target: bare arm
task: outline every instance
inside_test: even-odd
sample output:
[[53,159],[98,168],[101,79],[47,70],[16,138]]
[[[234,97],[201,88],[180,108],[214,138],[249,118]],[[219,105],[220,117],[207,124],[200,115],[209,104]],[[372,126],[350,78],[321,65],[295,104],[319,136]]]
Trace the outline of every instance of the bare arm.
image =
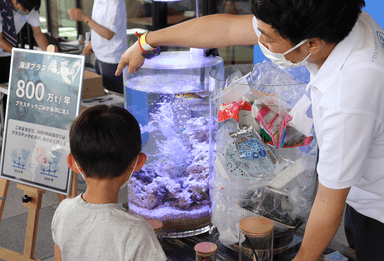
[[324,186],[319,183],[319,187],[314,204],[312,208],[305,232],[301,247],[294,261],[300,261],[304,260],[306,261],[319,260],[319,259],[329,244],[336,233],[341,222],[345,206],[346,198],[351,188],[342,189],[338,190],[334,189],[330,189]]
[[[252,19],[254,15],[239,15],[217,14],[194,19],[160,30],[148,33],[146,37],[146,42],[153,47],[162,46],[177,46],[203,48],[208,48],[229,46],[236,45],[252,45],[258,43],[258,39],[253,27]],[[119,75],[126,65],[128,68],[128,72],[131,73],[138,71],[144,62],[144,58],[142,57],[140,48],[136,42],[122,56],[116,74]]]
[[89,27],[91,28],[98,34],[104,38],[108,40],[111,40],[115,34],[116,33],[103,26],[97,23],[93,20],[91,19],[88,23]]
[[58,245],[56,243],[54,246],[54,261],[62,261],[61,251]]
[[3,38],[3,34],[1,32],[0,34],[0,48],[10,53],[12,53],[12,50],[13,46],[7,41]]
[[77,8],[73,8],[68,10],[68,14],[70,15],[71,19],[76,21],[87,22],[89,19],[88,26],[91,28],[98,34],[102,37],[108,40],[112,39],[115,34],[115,32],[114,32],[92,20],[90,16],[86,15],[82,10]]
[[38,26],[36,27],[32,27],[33,34],[36,41],[39,47],[44,51],[48,50],[47,49],[48,44],[47,40],[45,36],[41,31],[40,27]]
[[154,47],[159,46],[178,46],[202,48],[210,48],[237,45],[253,45],[259,43],[252,24],[253,15],[239,15],[217,14],[216,15],[212,15],[190,20],[171,27],[149,33],[146,39],[147,43]]

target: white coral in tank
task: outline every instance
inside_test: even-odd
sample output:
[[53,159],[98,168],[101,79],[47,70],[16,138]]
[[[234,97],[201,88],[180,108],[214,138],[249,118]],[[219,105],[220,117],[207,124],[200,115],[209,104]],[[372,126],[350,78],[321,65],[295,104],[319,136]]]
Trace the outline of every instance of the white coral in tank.
[[181,209],[187,209],[200,205],[209,204],[209,165],[208,161],[209,141],[209,118],[205,117],[194,118],[185,120],[176,115],[173,107],[168,103],[163,103],[156,112],[152,114],[152,121],[147,125],[142,128],[146,131],[154,131],[161,132],[165,139],[156,141],[156,145],[160,152],[156,161],[152,163],[150,168],[145,166],[141,171],[134,174],[131,185],[129,186],[130,196],[130,201],[136,205],[148,209],[152,209],[162,205],[165,206],[172,206]]

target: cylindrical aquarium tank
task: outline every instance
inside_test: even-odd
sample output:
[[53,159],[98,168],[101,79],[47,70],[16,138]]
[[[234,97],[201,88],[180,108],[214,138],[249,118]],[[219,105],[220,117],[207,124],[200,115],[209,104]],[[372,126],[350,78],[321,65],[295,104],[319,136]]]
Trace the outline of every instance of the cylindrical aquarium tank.
[[223,66],[223,60],[219,57],[206,57],[186,51],[164,52],[159,56],[146,62],[139,72],[129,75],[125,87],[125,107],[133,114],[140,124],[142,135],[143,151],[147,156],[147,161],[141,170],[133,174],[131,182],[128,186],[128,199],[130,211],[146,219],[155,219],[163,222],[162,237],[184,237],[196,235],[208,231],[210,222],[209,169],[208,155],[209,147],[209,72]]
[[[315,167],[317,160],[317,145],[314,135],[309,95],[305,90],[309,79],[309,74],[305,67],[290,69],[283,69],[269,62],[255,64],[237,65],[223,67],[210,72],[211,109],[210,158],[212,217],[211,237],[214,244],[238,251],[239,239],[239,223],[243,218],[263,216],[271,220],[274,225],[274,237],[273,244],[274,254],[281,252],[292,242],[295,231],[308,217],[313,201],[316,189]],[[227,261],[219,247],[218,256]],[[252,254],[252,248],[242,250],[248,255]]]

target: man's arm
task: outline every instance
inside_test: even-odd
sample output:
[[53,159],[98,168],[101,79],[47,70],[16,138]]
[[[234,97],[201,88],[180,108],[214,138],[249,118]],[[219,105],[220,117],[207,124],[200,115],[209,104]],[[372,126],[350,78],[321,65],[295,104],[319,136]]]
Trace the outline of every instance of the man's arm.
[[[12,50],[13,46],[7,41],[3,38],[3,34],[1,32],[0,34],[0,48],[10,53],[12,53]],[[0,25],[1,27],[1,23]]]
[[239,45],[253,45],[258,43],[258,39],[253,28],[253,15],[239,15],[217,14],[216,15],[204,16],[200,18],[190,20],[167,28],[149,33],[146,39],[147,43],[153,47],[162,46],[177,46],[201,48],[209,48]]
[[40,27],[38,26],[36,27],[32,27],[33,34],[36,41],[39,47],[44,51],[48,50],[47,49],[48,44],[47,40],[45,36],[41,31]]
[[68,14],[70,15],[72,21],[73,20],[83,22],[87,22],[88,20],[88,26],[92,29],[98,34],[102,37],[108,40],[111,40],[115,34],[115,32],[114,32],[92,20],[90,16],[86,15],[82,10],[77,8],[73,8],[68,10]]
[[[167,28],[148,33],[146,37],[146,42],[153,47],[162,46],[176,46],[202,48],[209,48],[239,45],[253,45],[258,43],[258,39],[253,27],[253,15],[238,15],[216,14],[193,19]],[[129,73],[137,72],[144,62],[144,59],[141,54],[141,50],[136,42],[122,56],[116,74],[119,75],[125,66],[128,66]]]
[[343,215],[346,199],[351,188],[339,189],[330,189],[324,186],[319,183],[319,186],[315,201],[313,206],[307,223],[303,240],[301,247],[294,261],[317,261],[326,249],[339,228]]

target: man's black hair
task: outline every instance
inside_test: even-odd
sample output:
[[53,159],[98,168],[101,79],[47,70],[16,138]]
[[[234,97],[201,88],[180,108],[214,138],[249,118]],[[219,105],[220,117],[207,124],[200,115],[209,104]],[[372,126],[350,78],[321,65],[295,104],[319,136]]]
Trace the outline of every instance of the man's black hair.
[[284,38],[291,41],[291,43],[296,44],[303,40],[311,38],[319,38],[328,43],[338,43],[344,39],[351,31],[357,20],[362,8],[365,4],[365,0],[252,0],[252,10],[257,19],[271,26]]
[[38,11],[41,5],[41,0],[16,0],[16,3],[20,4],[21,6],[29,11],[32,11],[34,9]]
[[70,128],[70,147],[74,160],[81,166],[82,170],[87,177],[102,179],[118,177],[125,171],[141,151],[141,137],[139,124],[132,114],[125,109],[117,106],[98,105],[86,109],[75,119]]

